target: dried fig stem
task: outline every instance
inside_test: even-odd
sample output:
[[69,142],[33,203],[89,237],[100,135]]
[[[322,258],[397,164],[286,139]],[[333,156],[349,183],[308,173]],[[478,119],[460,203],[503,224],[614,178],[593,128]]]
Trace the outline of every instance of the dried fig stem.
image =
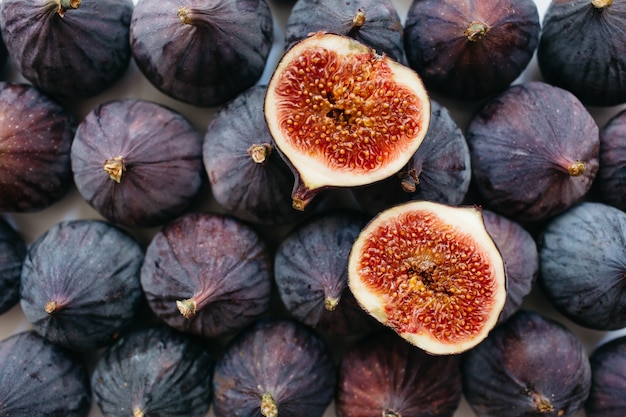
[[263,416],[268,417],[278,417],[278,408],[276,403],[270,393],[264,393],[261,398],[260,411]]
[[468,39],[470,41],[474,42],[479,40],[483,38],[487,33],[490,29],[488,25],[482,22],[478,21],[473,21],[465,31],[464,34]]
[[576,161],[568,166],[568,173],[572,176],[578,176],[582,175],[585,171],[586,167],[584,162],[580,161]]
[[325,300],[324,306],[327,311],[334,311],[338,304],[340,300],[338,297],[326,297]]
[[75,9],[79,8],[81,4],[81,0],[58,0],[58,4],[57,13],[62,17],[64,17],[66,9]]
[[364,11],[362,9],[358,9],[358,10],[354,17],[352,21],[352,25],[348,33],[347,32],[347,36],[354,38],[357,34],[359,30],[364,24],[366,20],[366,16]]
[[141,408],[137,407],[133,409],[133,417],[144,417],[145,415],[142,410]]
[[57,302],[55,301],[49,301],[45,304],[44,309],[47,314],[52,314],[58,310],[59,306]]
[[115,156],[117,157],[110,158],[105,161],[103,165],[103,168],[108,175],[112,179],[118,183],[120,183],[123,173],[127,170],[122,156]]
[[537,410],[541,413],[546,413],[544,414],[550,413],[554,411],[554,407],[546,397],[539,393],[535,391],[530,391],[530,395],[535,405]]
[[602,9],[606,8],[612,5],[613,1],[614,0],[591,0],[591,3],[595,8]]
[[197,310],[197,305],[194,299],[188,299],[186,300],[180,300],[176,301],[176,305],[181,314],[187,319],[191,319],[191,318],[195,317]]
[[382,416],[383,417],[401,417],[403,416],[399,413],[397,413],[392,410],[387,409],[383,411]]
[[266,162],[267,158],[271,153],[273,149],[271,144],[265,143],[263,144],[253,144],[249,147],[247,151],[250,156],[254,162],[258,164],[262,164]]

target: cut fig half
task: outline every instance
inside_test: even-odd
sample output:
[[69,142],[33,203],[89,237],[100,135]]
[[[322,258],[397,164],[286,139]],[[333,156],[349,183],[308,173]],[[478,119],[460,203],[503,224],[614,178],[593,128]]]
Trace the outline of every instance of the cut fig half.
[[427,201],[414,201],[392,207],[378,214],[360,233],[351,250],[348,267],[348,283],[351,291],[364,310],[412,344],[432,354],[455,354],[468,350],[482,341],[496,324],[506,299],[506,279],[503,259],[496,245],[486,230],[480,208],[451,206]]
[[266,121],[279,151],[293,171],[295,179],[292,195],[294,208],[303,210],[316,194],[327,187],[351,187],[369,184],[393,175],[405,165],[420,145],[427,131],[430,118],[430,103],[428,95],[419,75],[411,69],[383,55],[379,55],[371,48],[347,36],[318,32],[294,44],[283,56],[269,81],[264,107]]

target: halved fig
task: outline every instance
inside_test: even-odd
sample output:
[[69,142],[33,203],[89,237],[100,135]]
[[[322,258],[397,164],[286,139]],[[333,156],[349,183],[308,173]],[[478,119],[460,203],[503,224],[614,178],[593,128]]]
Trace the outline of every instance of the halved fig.
[[475,346],[484,339],[496,324],[506,300],[506,279],[503,260],[496,245],[487,231],[479,208],[467,206],[462,207],[424,201],[413,201],[390,208],[374,217],[357,238],[351,250],[348,266],[348,284],[356,299],[367,312],[411,343],[432,354],[451,354],[463,352]]
[[430,101],[420,77],[411,69],[377,53],[369,47],[347,36],[318,32],[294,44],[281,59],[269,82],[264,106],[266,121],[279,150],[294,172],[295,182],[292,192],[293,204],[296,209],[304,209],[317,193],[327,187],[348,187],[368,184],[388,177],[398,171],[405,165],[422,142],[428,128],[430,117]]

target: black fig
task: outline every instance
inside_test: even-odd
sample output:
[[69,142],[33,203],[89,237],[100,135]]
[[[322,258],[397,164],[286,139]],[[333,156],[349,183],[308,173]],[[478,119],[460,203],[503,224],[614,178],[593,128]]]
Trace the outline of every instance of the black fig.
[[618,208],[626,212],[626,108],[609,119],[600,131],[600,145],[599,170],[594,185],[598,190],[601,201],[607,204]]
[[27,251],[26,243],[18,231],[9,223],[5,219],[0,217],[0,314],[4,313],[20,302],[20,284],[22,267]]
[[585,405],[585,412],[587,417],[623,417],[626,413],[626,397],[624,393],[626,389],[626,336],[621,336],[599,345],[590,355],[590,362],[592,373],[591,389]]

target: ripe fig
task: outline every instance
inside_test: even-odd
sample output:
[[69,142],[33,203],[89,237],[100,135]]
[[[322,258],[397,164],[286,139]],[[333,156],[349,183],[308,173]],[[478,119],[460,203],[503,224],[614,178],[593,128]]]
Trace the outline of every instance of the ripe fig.
[[20,302],[20,284],[22,267],[27,251],[26,243],[19,232],[10,224],[4,218],[0,217],[0,315],[6,312]]
[[600,200],[607,204],[618,208],[623,211],[626,211],[626,109],[619,112],[607,121],[600,131],[600,141],[599,168],[596,180],[594,185],[599,191]]
[[481,100],[504,91],[527,67],[537,47],[540,31],[540,21],[536,3],[532,0],[501,0],[495,3],[491,0],[413,0],[408,11],[405,22],[405,49],[409,65],[421,75],[428,89],[452,98],[463,100]]
[[0,28],[12,63],[25,78],[38,88],[60,98],[89,98],[101,93],[113,85],[127,71],[131,58],[129,35],[130,21],[133,9],[133,0],[105,0],[91,1],[69,0],[3,0],[0,5]]
[[505,92],[487,102],[471,120],[466,135],[470,149],[472,172],[477,190],[482,197],[485,207],[519,222],[535,222],[546,219],[562,212],[583,198],[589,190],[598,170],[599,160],[599,128],[589,112],[576,97],[567,91],[539,81],[531,81],[509,87]]
[[324,340],[308,328],[294,321],[283,319],[270,319],[260,321],[240,332],[230,343],[216,364],[213,380],[213,389],[214,395],[213,410],[216,417],[224,417],[236,415],[244,416],[285,417],[321,417],[331,402],[336,385],[336,368]]
[[129,234],[103,221],[82,219],[63,221],[52,226],[30,245],[23,265],[20,290],[21,306],[26,317],[36,331],[48,340],[68,348],[85,351],[98,349],[113,343],[121,331],[127,328],[139,314],[143,299],[139,278],[143,254],[141,247]]
[[35,416],[48,417],[56,416],[73,417],[88,417],[91,403],[91,393],[88,372],[83,362],[62,347],[48,341],[33,331],[24,331],[0,341],[0,356],[2,360],[2,372],[0,372],[0,415],[15,417],[31,417]]
[[505,322],[494,330],[484,342],[464,354],[462,361],[462,371],[464,394],[467,401],[478,417],[556,416],[561,417],[573,417],[581,409],[589,393],[591,382],[591,373],[589,360],[583,345],[578,337],[560,323],[529,310],[519,310]]
[[0,82],[0,170],[0,211],[9,212],[29,212],[43,210],[66,195],[72,183],[70,159],[70,149],[76,126],[75,120],[60,103],[29,84]]
[[626,336],[621,336],[599,345],[590,355],[590,363],[592,375],[591,389],[584,406],[586,417],[623,417],[626,413],[626,398],[624,394],[626,390]]
[[546,296],[560,312],[581,326],[597,330],[615,330],[626,327],[626,285],[623,278],[626,272],[626,213],[616,208],[595,202],[584,202],[573,207],[551,220],[543,230],[539,249],[540,271],[539,282]]
[[202,163],[202,136],[182,114],[157,103],[139,99],[118,99],[99,104],[91,110],[78,126],[71,148],[71,164],[75,184],[82,197],[104,217],[111,222],[128,227],[144,227],[160,225],[175,218],[187,208],[200,189],[204,173]]
[[459,406],[462,394],[460,363],[460,355],[432,356],[394,334],[375,332],[365,337],[348,348],[341,360],[339,367],[338,387],[335,400],[336,417],[368,417],[372,416],[395,417],[452,417]]
[[395,206],[380,213],[360,233],[351,250],[348,266],[349,287],[357,300],[367,312],[411,343],[433,354],[448,354],[459,353],[475,346],[486,337],[497,321],[506,300],[506,282],[503,258],[485,227],[480,209],[473,207],[459,207],[424,201],[415,201]]
[[267,0],[239,0],[235,1],[221,0],[207,2],[199,0],[139,0],[135,6],[130,26],[130,41],[134,60],[149,82],[165,94],[183,102],[202,107],[213,106],[226,102],[256,83],[262,75],[273,41],[273,18]]
[[212,353],[201,343],[164,325],[151,325],[136,328],[125,334],[114,344],[107,349],[96,363],[91,381],[95,401],[104,416],[109,417],[148,416],[171,417],[185,416],[192,417],[202,417],[207,414],[212,398],[212,378],[215,361]]
[[147,248],[144,262],[141,271],[141,283],[149,305],[153,312],[166,323],[180,331],[207,337],[218,337],[232,334],[253,322],[268,311],[272,281],[271,258],[268,245],[257,232],[245,223],[230,217],[211,213],[188,213],[168,223],[153,238]]
[[279,150],[293,171],[296,178],[292,193],[294,207],[303,210],[320,191],[328,187],[349,187],[368,184],[388,177],[401,169],[420,145],[427,131],[430,117],[430,102],[420,78],[414,71],[384,56],[378,55],[374,50],[347,36],[318,32],[296,43],[282,57],[269,82],[264,109],[270,131]]
[[623,1],[603,0],[553,0],[543,16],[542,31],[537,51],[537,61],[542,76],[548,82],[572,92],[586,105],[599,106],[610,106],[626,102],[626,79],[623,75],[626,70],[626,32],[624,28],[626,20],[626,5]]

